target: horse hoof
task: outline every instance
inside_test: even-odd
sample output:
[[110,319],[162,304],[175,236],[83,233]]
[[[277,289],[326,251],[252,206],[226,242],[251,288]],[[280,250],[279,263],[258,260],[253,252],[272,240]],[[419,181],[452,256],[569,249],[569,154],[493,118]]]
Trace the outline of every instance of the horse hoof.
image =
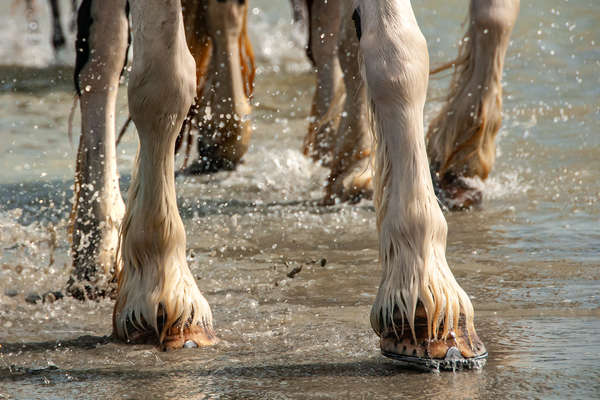
[[197,348],[210,346],[216,344],[219,340],[212,331],[200,326],[186,328],[181,332],[179,327],[173,327],[169,329],[166,336],[161,345],[162,350],[166,351],[184,348],[188,349],[191,348]]
[[[461,316],[458,325],[452,329],[445,338],[429,339],[427,318],[423,307],[418,305],[414,325],[417,344],[415,342],[407,321],[396,321],[395,327],[388,327],[381,333],[380,346],[383,355],[401,363],[405,366],[417,369],[430,371],[479,369],[484,366],[488,355],[484,345],[474,331],[467,333],[465,317]],[[440,327],[441,332],[444,327]]]

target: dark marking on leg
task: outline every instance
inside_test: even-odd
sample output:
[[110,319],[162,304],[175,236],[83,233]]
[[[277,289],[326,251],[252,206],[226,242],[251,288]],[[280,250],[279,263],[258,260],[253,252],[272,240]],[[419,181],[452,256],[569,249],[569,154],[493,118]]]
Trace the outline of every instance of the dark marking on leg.
[[60,10],[58,0],[49,0],[51,9],[53,30],[52,40],[52,44],[55,51],[65,46],[66,40],[62,28],[60,20]]
[[308,13],[308,42],[306,48],[306,54],[309,59],[314,67],[316,64],[312,50],[312,44],[313,40],[312,33],[312,17],[313,13],[312,8],[314,0],[306,0],[306,2]]
[[[74,75],[74,83],[77,94],[81,96],[81,89],[79,79],[79,75],[89,60],[90,56],[90,31],[91,27],[94,22],[91,11],[93,0],[83,0],[78,10],[77,19],[77,34],[75,44],[76,57]],[[129,22],[129,18],[130,8],[129,1],[126,1],[125,12],[128,22],[128,41],[124,64],[121,72],[121,76],[124,74],[128,60],[127,57],[132,40],[131,31],[131,26]]]
[[79,75],[88,61],[90,56],[90,46],[89,42],[90,32],[90,28],[93,23],[93,19],[91,13],[92,0],[83,0],[83,1],[78,10],[77,23],[77,34],[75,44],[76,57],[74,75],[74,82],[76,91],[78,95],[81,95],[81,89],[79,79]]
[[360,9],[356,8],[352,14],[352,18],[354,22],[357,35],[359,41],[360,41],[362,34],[361,22],[361,18]]
[[121,77],[124,75],[128,61],[128,56],[130,47],[132,42],[131,25],[129,18],[130,12],[130,5],[129,1],[126,2],[125,11],[125,15],[127,20],[128,28],[128,34],[127,32],[128,37],[127,40],[128,40],[126,49],[125,54],[125,58],[123,67],[121,73]]

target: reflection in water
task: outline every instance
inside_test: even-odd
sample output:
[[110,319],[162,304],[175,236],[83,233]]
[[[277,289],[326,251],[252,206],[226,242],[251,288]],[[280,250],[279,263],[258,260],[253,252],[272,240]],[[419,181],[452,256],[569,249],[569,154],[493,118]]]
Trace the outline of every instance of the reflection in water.
[[[314,205],[321,195],[326,172],[298,152],[305,131],[314,82],[297,35],[289,31],[286,0],[278,8],[271,7],[273,0],[253,0],[251,25],[260,61],[253,116],[254,134],[250,150],[238,171],[197,178],[177,178],[178,199],[188,238],[188,259],[193,273],[212,306],[221,343],[213,348],[162,353],[149,346],[127,346],[110,341],[112,302],[80,303],[72,299],[30,305],[25,299],[64,287],[70,268],[66,227],[71,198],[75,148],[66,137],[67,118],[72,99],[68,67],[48,66],[41,70],[0,66],[0,397],[16,398],[430,398],[597,398],[600,394],[597,370],[600,365],[599,226],[600,179],[598,122],[598,53],[597,2],[524,1],[508,55],[505,77],[505,110],[495,169],[485,187],[486,197],[482,210],[449,214],[448,260],[459,282],[474,300],[477,328],[491,355],[485,368],[480,372],[427,374],[408,371],[379,355],[377,339],[371,331],[368,316],[380,278],[372,202],[323,208]],[[426,0],[415,5],[434,65],[453,57],[465,8],[465,2]],[[131,131],[118,149],[123,188],[125,192],[137,144]],[[430,99],[442,97],[448,78],[430,81]],[[119,126],[128,117],[124,89],[120,92],[117,113]],[[0,24],[0,38],[13,38],[15,24]],[[425,111],[428,122],[440,102],[430,100]],[[274,33],[270,40],[255,40],[266,31]],[[0,52],[11,46],[11,40],[0,40]]]

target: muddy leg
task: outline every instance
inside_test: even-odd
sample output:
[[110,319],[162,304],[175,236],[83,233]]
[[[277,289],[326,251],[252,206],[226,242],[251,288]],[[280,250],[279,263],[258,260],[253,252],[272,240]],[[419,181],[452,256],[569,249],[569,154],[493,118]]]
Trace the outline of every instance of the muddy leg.
[[437,117],[432,121],[427,134],[428,144],[427,148],[435,183],[439,186],[441,198],[453,209],[467,208],[481,202],[482,194],[463,179],[477,177],[483,180],[487,178],[495,159],[495,137],[501,125],[502,97],[501,77],[505,55],[509,42],[509,37],[516,20],[519,8],[519,0],[472,0],[470,5],[469,28],[462,42],[457,60],[452,64],[456,65],[446,103]]
[[119,228],[124,212],[124,206],[119,187],[119,179],[117,174],[115,140],[115,108],[120,74],[125,60],[127,43],[127,21],[125,13],[126,0],[85,0],[80,9],[78,19],[77,52],[75,81],[80,103],[82,119],[82,130],[77,158],[75,182],[75,200],[72,213],[72,252],[74,273],[68,284],[68,293],[79,299],[103,296],[109,291],[108,283],[112,278],[112,267],[118,267],[115,263]]
[[371,325],[380,338],[381,349],[384,354],[418,366],[425,366],[437,363],[444,365],[446,357],[469,360],[486,355],[485,348],[478,338],[473,324],[474,312],[469,298],[456,281],[446,262],[445,253],[447,226],[434,193],[428,165],[423,132],[423,110],[427,87],[429,62],[426,44],[415,19],[409,0],[360,0],[358,9],[362,37],[360,41],[377,143],[375,166],[375,202],[379,235],[379,257],[384,271],[378,293],[371,312]]
[[200,292],[188,267],[186,259],[186,240],[184,227],[177,208],[175,188],[173,152],[177,135],[195,95],[195,64],[186,44],[179,0],[136,0],[131,2],[133,37],[133,68],[129,83],[129,108],[139,136],[140,146],[134,174],[129,192],[126,214],[123,222],[121,250],[123,266],[119,279],[119,286],[113,317],[114,336],[125,341],[158,343],[165,349],[209,345],[216,341],[212,328],[212,317],[209,305]]
[[308,54],[315,67],[317,77],[316,88],[311,111],[311,119],[303,146],[303,153],[326,166],[329,165],[335,140],[335,134],[339,121],[339,116],[342,110],[344,89],[340,64],[337,53],[339,33],[342,17],[342,8],[345,3],[341,0],[313,0],[310,5],[310,18]]
[[[207,35],[208,39],[197,38],[190,40],[203,44],[191,46],[199,69],[199,91],[198,126],[198,148],[199,158],[185,171],[190,174],[205,173],[234,169],[248,149],[251,133],[251,122],[249,118],[251,107],[249,101],[254,71],[252,50],[245,30],[247,7],[244,1],[232,0],[223,1],[217,0],[206,0],[200,2],[198,21],[205,21],[206,31],[200,32],[200,36]],[[205,81],[203,77],[202,65],[206,62],[207,52],[211,53]]]
[[324,204],[333,204],[337,198],[342,201],[357,201],[363,197],[371,198],[373,190],[372,181],[373,172],[370,154],[371,154],[372,139],[368,127],[368,109],[366,101],[366,88],[361,75],[358,55],[359,45],[353,20],[349,12],[344,19],[339,46],[339,58],[343,74],[343,79],[346,90],[344,106],[335,140],[331,170],[325,191]]

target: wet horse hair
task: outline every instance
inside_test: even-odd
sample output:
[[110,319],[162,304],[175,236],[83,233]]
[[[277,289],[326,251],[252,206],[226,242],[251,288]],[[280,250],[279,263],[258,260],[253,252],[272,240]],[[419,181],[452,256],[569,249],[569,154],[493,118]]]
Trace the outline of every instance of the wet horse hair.
[[[126,0],[87,0],[87,8],[80,8],[82,20],[106,29],[87,32],[88,55],[82,58],[77,77],[82,114],[82,135],[78,154],[73,239],[74,266],[84,272],[113,269],[118,282],[113,319],[114,336],[126,342],[153,341],[166,349],[216,344],[211,308],[199,289],[187,265],[185,231],[176,203],[173,152],[195,98],[202,100],[200,111],[210,123],[200,126],[206,157],[238,163],[247,149],[251,131],[247,120],[254,67],[246,31],[247,2],[219,0],[184,0],[185,14],[179,0],[130,0],[134,55],[128,88],[129,109],[140,140],[126,209],[120,195],[116,173],[114,107],[128,41]],[[320,157],[333,157],[325,164],[335,171],[327,189],[368,187],[372,179],[382,278],[371,313],[371,326],[380,339],[381,352],[395,359],[418,365],[477,365],[488,355],[475,330],[473,305],[451,272],[445,257],[447,226],[434,191],[424,135],[423,112],[430,68],[426,43],[408,0],[356,0],[351,8],[345,1],[307,1],[309,19],[319,21],[309,27],[313,39],[326,28],[332,30],[309,43],[318,81],[312,116],[331,116],[311,122],[305,144]],[[502,66],[496,55],[504,56],[507,40],[518,12],[519,0],[472,0],[470,12],[471,41],[493,49],[476,56],[471,63],[479,80],[495,79]],[[341,102],[352,118],[333,120],[332,104]],[[474,95],[475,106],[486,99],[486,88]],[[349,166],[365,168],[360,174],[349,172]],[[373,133],[367,142],[363,133]]]

